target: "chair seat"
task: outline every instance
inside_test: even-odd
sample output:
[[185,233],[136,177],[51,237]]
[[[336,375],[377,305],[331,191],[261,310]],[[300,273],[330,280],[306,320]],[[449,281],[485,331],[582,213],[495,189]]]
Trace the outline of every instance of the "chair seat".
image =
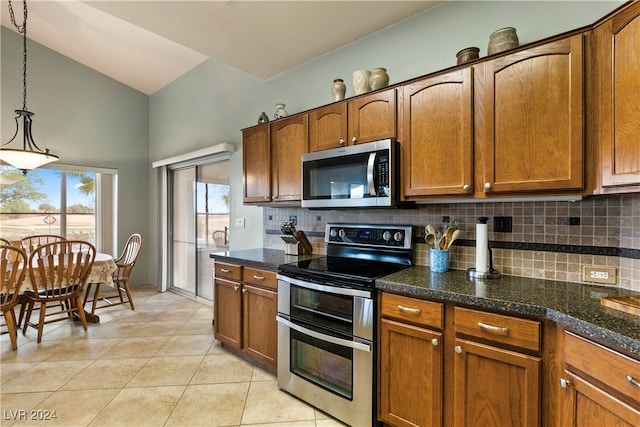
[[[47,297],[67,297],[75,293],[79,292],[80,288],[79,285],[73,285],[70,287],[65,286],[58,288],[53,289],[39,290],[37,293],[40,298]],[[24,295],[33,299],[37,298],[34,291],[29,290],[24,292]]]

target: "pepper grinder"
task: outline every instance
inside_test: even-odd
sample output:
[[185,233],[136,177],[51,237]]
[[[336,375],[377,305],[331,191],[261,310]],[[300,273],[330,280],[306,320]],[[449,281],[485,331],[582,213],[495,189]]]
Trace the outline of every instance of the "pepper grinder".
[[478,217],[479,222],[476,226],[476,257],[475,268],[471,268],[467,270],[467,275],[469,279],[498,279],[502,276],[498,271],[493,268],[493,262],[492,251],[489,245],[488,234],[488,217]]

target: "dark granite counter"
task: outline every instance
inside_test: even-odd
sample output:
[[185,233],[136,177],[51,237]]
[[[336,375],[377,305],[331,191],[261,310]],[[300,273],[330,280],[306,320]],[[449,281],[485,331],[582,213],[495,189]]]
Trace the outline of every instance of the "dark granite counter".
[[484,281],[470,281],[467,277],[466,272],[453,270],[446,273],[431,273],[428,267],[414,266],[376,281],[376,287],[381,290],[420,298],[446,301],[519,315],[546,318],[566,326],[586,335],[634,354],[640,357],[640,317],[618,311],[601,305],[600,300],[601,296],[638,294],[624,289],[510,276],[504,276],[498,280]]
[[236,263],[251,267],[277,271],[278,265],[292,262],[314,258],[322,255],[313,254],[296,256],[294,255],[286,255],[283,250],[258,248],[256,249],[240,250],[211,253],[210,258],[223,262]]

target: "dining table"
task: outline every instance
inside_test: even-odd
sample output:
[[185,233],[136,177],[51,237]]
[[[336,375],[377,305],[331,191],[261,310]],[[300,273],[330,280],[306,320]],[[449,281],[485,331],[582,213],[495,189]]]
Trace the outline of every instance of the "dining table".
[[[114,285],[112,275],[113,272],[117,270],[117,266],[112,255],[98,252],[95,257],[93,265],[88,275],[85,285],[90,283],[95,284],[102,284],[113,287]],[[31,281],[30,275],[26,273],[20,291],[23,296],[25,291],[33,290],[33,286]],[[100,319],[99,316],[90,312],[85,310],[86,319],[88,323],[99,323]],[[23,304],[26,298],[21,298]]]

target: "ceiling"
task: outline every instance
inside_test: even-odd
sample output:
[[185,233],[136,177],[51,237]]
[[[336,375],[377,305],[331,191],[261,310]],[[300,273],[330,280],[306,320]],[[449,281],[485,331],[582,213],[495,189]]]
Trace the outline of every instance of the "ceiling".
[[[210,57],[264,80],[268,79],[441,3],[440,1],[287,1],[201,0],[197,1],[113,0],[108,1],[80,0],[28,0],[28,38],[137,90],[151,95]],[[1,0],[2,25],[15,31],[9,17],[7,0]],[[23,3],[19,0],[12,0],[16,21],[21,25],[23,18]]]

